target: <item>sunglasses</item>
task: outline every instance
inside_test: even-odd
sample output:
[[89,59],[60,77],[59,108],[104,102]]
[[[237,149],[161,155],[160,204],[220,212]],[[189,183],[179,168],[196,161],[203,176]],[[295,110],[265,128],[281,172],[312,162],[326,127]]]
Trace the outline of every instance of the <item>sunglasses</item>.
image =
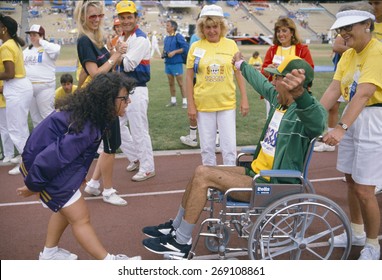
[[129,99],[129,95],[125,95],[127,96],[120,96],[116,97],[116,99],[120,99],[126,103],[127,103]]
[[102,19],[104,16],[104,14],[100,14],[96,15],[91,15],[87,18],[90,20],[96,20],[98,17],[98,19]]
[[338,33],[336,34],[340,34],[342,30],[346,32],[351,32],[354,25],[355,24],[349,24],[351,25],[347,25],[336,29],[334,30]]

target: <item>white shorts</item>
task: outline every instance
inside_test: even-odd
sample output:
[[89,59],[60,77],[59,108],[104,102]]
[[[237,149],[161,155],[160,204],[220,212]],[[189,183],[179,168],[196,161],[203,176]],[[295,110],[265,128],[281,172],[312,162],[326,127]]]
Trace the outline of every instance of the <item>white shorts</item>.
[[382,116],[382,107],[366,107],[363,110],[345,134],[339,145],[338,151],[337,170],[347,174],[351,174],[354,181],[359,184],[369,185],[373,186],[378,185],[382,185],[382,128],[381,124]]
[[[62,208],[63,208],[67,207],[71,205],[77,201],[81,198],[81,193],[79,188],[68,201]],[[48,208],[48,206],[44,203],[41,201],[42,204],[44,208]]]

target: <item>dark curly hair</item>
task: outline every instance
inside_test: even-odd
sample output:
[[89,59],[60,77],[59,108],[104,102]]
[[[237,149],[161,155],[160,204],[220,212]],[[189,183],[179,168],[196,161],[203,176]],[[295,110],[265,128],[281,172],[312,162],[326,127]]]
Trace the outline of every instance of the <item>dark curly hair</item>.
[[115,101],[121,89],[126,88],[128,94],[132,94],[135,87],[135,81],[123,74],[116,72],[111,72],[104,74],[99,74],[84,88],[76,90],[73,94],[69,94],[64,98],[57,100],[57,109],[61,111],[67,111],[71,112],[69,120],[73,131],[78,133],[83,129],[84,125],[89,120],[96,128],[103,129],[111,123],[117,116],[117,112],[115,106]]

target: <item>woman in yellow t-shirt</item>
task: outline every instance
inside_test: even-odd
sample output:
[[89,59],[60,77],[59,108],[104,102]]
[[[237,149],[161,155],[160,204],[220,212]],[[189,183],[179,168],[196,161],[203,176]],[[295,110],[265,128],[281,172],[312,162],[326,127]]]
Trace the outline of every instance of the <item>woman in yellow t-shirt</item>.
[[262,65],[263,63],[258,51],[255,51],[252,56],[249,60],[248,64],[252,65],[255,69],[260,70],[261,70]]
[[[370,6],[347,5],[342,7],[336,16],[337,19],[331,28],[336,30],[346,42],[349,49],[343,53],[331,83],[325,92],[321,100],[322,105],[328,110],[332,107],[341,95],[349,101],[338,124],[322,138],[325,143],[332,146],[338,145],[337,170],[345,174],[347,186],[348,200],[351,215],[352,245],[363,246],[359,260],[380,260],[380,246],[378,236],[380,228],[380,210],[375,195],[375,186],[382,184],[381,170],[382,166],[382,128],[380,124],[382,117],[382,71],[380,71],[382,63],[382,43],[373,37],[374,23],[375,17]],[[328,240],[336,246],[341,247],[346,239],[346,232]]]
[[[26,141],[29,136],[28,114],[32,99],[33,93],[32,84],[26,76],[24,65],[23,55],[21,47],[26,43],[17,35],[18,23],[12,18],[8,16],[4,16],[0,14],[0,39],[4,42],[0,47],[0,80],[4,81],[3,93],[7,106],[6,114],[7,122],[7,127],[11,138],[19,154],[22,154]],[[20,174],[18,165],[8,172],[11,175],[15,175]]]
[[[244,79],[241,74],[232,64],[232,59],[234,55],[238,50],[236,43],[232,40],[225,38],[228,28],[227,22],[224,18],[222,8],[216,5],[207,5],[202,9],[196,28],[200,40],[192,44],[187,58],[186,87],[188,102],[188,115],[191,120],[197,120],[198,125],[202,160],[203,165],[216,165],[215,145],[217,128],[219,128],[220,142],[224,165],[235,165],[236,161],[236,89],[233,77],[237,77],[236,78],[241,95],[240,106],[240,111],[244,117],[248,112],[249,108]],[[193,83],[194,74],[196,78],[195,86]]]

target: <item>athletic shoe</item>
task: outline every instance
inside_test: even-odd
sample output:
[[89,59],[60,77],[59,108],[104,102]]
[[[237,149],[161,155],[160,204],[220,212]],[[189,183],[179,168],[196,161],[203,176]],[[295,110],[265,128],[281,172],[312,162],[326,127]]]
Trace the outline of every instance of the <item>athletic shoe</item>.
[[181,143],[183,143],[185,145],[192,147],[197,147],[198,143],[197,138],[193,139],[192,139],[190,135],[186,135],[188,136],[181,136],[180,139]]
[[331,146],[324,143],[320,143],[322,144],[316,146],[315,144],[314,149],[314,151],[317,152],[331,152],[335,151],[335,146]]
[[49,257],[43,255],[43,252],[40,252],[39,256],[39,260],[77,260],[78,258],[78,256],[64,249],[60,248],[58,248],[57,252],[51,256]]
[[119,254],[115,255],[111,255],[112,260],[141,260],[141,256],[128,257],[127,255],[122,254]]
[[360,256],[358,260],[379,260],[380,258],[380,246],[376,247],[372,245],[368,244],[366,244],[364,248],[361,251]]
[[112,194],[105,196],[107,195],[103,195],[103,201],[107,203],[109,203],[113,205],[120,206],[125,206],[127,205],[127,201],[126,201],[119,196],[116,192],[113,192]]
[[376,196],[377,194],[381,194],[382,192],[382,185],[377,185],[375,188],[375,192]]
[[142,230],[142,232],[146,235],[151,238],[155,238],[160,237],[166,235],[174,231],[173,225],[172,227],[173,221],[171,220],[163,224],[161,224],[157,226],[152,226],[144,227]]
[[135,170],[139,167],[139,161],[138,160],[130,162],[128,166],[126,168],[127,171],[130,172],[134,171]]
[[169,234],[161,237],[155,238],[149,238],[142,241],[143,244],[145,248],[154,253],[161,254],[166,254],[173,255],[184,258],[188,258],[187,257],[191,248],[191,241],[190,244],[180,244],[176,241],[176,237],[172,235],[175,233],[171,233]]
[[9,157],[5,156],[2,161],[2,163],[11,163],[12,157]]
[[187,103],[183,103],[182,106],[183,109],[187,109],[188,106]]
[[17,175],[21,174],[20,169],[19,171],[20,166],[19,164],[15,166],[15,167],[8,171],[8,174],[11,175]]
[[21,156],[19,155],[15,157],[10,160],[11,163],[17,164],[21,163]]
[[[334,242],[333,246],[336,247],[346,247],[347,245],[347,236],[346,232],[343,233],[334,237]],[[352,246],[365,246],[366,240],[366,233],[363,233],[363,235],[359,236],[352,234]],[[329,243],[331,242],[331,239],[328,239]]]
[[132,177],[132,181],[143,181],[155,176],[155,171],[151,171],[153,172],[139,172]]
[[175,102],[171,102],[167,104],[166,107],[173,107],[177,106],[177,103]]
[[89,194],[94,196],[98,196],[102,193],[101,192],[99,188],[100,184],[99,183],[97,184],[90,185],[89,181],[88,183],[87,181],[84,191]]

